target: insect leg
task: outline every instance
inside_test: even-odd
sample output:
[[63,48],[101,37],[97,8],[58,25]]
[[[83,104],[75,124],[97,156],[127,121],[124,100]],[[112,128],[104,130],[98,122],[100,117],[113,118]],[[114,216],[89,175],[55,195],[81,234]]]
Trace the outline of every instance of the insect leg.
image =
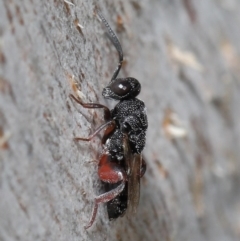
[[122,192],[125,186],[125,182],[127,181],[123,181],[121,184],[114,189],[110,191],[96,197],[94,201],[95,201],[94,208],[92,213],[91,218],[87,225],[84,226],[85,229],[87,229],[92,226],[92,225],[95,220],[99,204],[108,202],[109,201],[113,199]]
[[111,116],[111,112],[110,112],[109,108],[101,104],[97,103],[85,103],[83,102],[79,99],[74,96],[75,95],[70,94],[69,96],[73,99],[79,104],[85,108],[93,109],[98,108],[103,108],[104,110],[104,118],[105,120],[109,120]]
[[111,81],[116,79],[121,68],[123,61],[123,53],[121,45],[116,35],[108,23],[99,10],[97,10],[97,14],[105,26],[107,30],[107,34],[112,43],[118,52],[119,56],[119,62],[117,67],[111,79]]
[[102,137],[102,144],[104,145],[109,137],[110,137],[116,128],[116,122],[114,122],[114,124],[108,126],[105,131],[103,136]]
[[89,222],[85,227],[85,229],[87,229],[92,226],[93,223],[96,217],[97,212],[99,204],[108,202],[110,201],[120,194],[123,190],[125,186],[126,180],[126,173],[122,167],[117,163],[111,161],[111,157],[109,155],[105,154],[104,154],[100,160],[98,172],[99,178],[104,182],[112,183],[116,183],[121,182],[117,187],[105,193],[98,196],[94,199],[95,202],[94,207],[91,218]]
[[114,120],[111,120],[103,124],[94,131],[91,135],[86,138],[78,137],[74,138],[75,141],[81,141],[79,140],[84,141],[89,141],[94,137],[102,130],[106,127],[111,125],[111,126],[115,127],[115,125],[116,125]]

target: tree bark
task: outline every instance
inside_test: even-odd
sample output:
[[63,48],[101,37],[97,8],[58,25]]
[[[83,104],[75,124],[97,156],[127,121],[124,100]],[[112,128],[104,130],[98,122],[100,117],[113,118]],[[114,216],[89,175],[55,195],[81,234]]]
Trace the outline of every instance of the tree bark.
[[[94,196],[103,192],[97,173],[97,162],[101,149],[100,138],[96,137],[91,143],[73,142],[74,136],[87,136],[103,122],[102,110],[87,110],[70,100],[69,94],[76,92],[75,80],[84,99],[89,102],[107,103],[101,96],[101,90],[108,83],[117,64],[118,58],[116,51],[104,34],[104,28],[94,14],[95,1],[72,0],[73,4],[59,0],[49,1],[25,0],[0,0],[0,236],[0,240],[126,240],[197,241],[201,240],[216,241],[234,241],[240,239],[240,95],[240,19],[239,14],[240,4],[239,0],[223,1],[206,0],[136,1],[98,1],[97,5],[118,35],[123,48],[125,60],[120,77],[133,76],[142,83],[141,98],[147,106],[149,125],[144,153],[148,167],[141,183],[141,196],[137,214],[131,217],[124,217],[112,222],[108,221],[105,206],[101,205],[94,225],[86,231],[84,227],[91,215]],[[108,101],[110,107],[117,103]]]

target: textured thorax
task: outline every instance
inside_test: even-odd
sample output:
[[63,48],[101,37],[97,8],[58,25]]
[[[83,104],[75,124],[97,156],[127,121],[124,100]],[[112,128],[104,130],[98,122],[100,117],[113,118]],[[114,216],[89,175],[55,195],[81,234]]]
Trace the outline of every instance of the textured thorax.
[[141,126],[146,128],[144,129],[147,129],[148,123],[147,121],[146,110],[144,102],[136,98],[133,99],[125,100],[119,102],[112,111],[112,118],[120,122],[120,123],[124,122],[125,119],[130,116],[134,116],[139,117],[143,126]]
[[130,145],[132,146],[134,152],[137,153],[141,153],[145,145],[146,129],[147,131],[148,123],[146,114],[146,110],[144,102],[136,98],[132,98],[134,99],[124,100],[120,101],[115,107],[112,111],[112,117],[115,121],[116,119],[117,124],[122,131],[127,133],[129,136]]

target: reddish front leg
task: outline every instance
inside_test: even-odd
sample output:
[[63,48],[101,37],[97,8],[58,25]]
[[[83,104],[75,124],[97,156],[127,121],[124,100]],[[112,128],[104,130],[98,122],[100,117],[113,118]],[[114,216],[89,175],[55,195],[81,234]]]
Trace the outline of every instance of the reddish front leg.
[[98,174],[100,178],[103,182],[114,183],[122,182],[117,187],[107,192],[96,197],[94,201],[95,201],[93,212],[91,218],[89,222],[85,227],[85,229],[87,229],[92,226],[93,223],[96,217],[97,212],[99,204],[108,202],[113,199],[120,194],[123,190],[125,186],[126,180],[127,179],[125,170],[118,164],[112,161],[110,156],[108,154],[104,154],[101,158],[99,164],[98,170]]
[[105,121],[110,120],[111,116],[111,112],[110,112],[109,108],[101,104],[97,103],[85,103],[83,102],[79,99],[74,96],[75,95],[70,94],[69,96],[73,99],[79,104],[83,106],[85,108],[94,109],[99,108],[103,108],[104,110],[104,119],[107,120]]

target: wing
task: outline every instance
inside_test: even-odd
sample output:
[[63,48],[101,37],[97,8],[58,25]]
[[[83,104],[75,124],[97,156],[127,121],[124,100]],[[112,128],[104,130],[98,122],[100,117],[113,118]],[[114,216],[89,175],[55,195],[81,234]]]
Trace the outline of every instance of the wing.
[[126,168],[127,174],[128,197],[128,212],[132,213],[136,213],[136,210],[139,202],[140,192],[140,171],[142,163],[142,158],[141,154],[133,153],[130,147],[128,137],[127,135],[124,135],[123,141],[124,155]]
[[128,211],[130,211],[132,213],[136,213],[137,207],[139,202],[140,192],[140,176],[141,158],[141,154],[135,154],[134,153],[133,158],[130,164],[130,173],[128,177]]

